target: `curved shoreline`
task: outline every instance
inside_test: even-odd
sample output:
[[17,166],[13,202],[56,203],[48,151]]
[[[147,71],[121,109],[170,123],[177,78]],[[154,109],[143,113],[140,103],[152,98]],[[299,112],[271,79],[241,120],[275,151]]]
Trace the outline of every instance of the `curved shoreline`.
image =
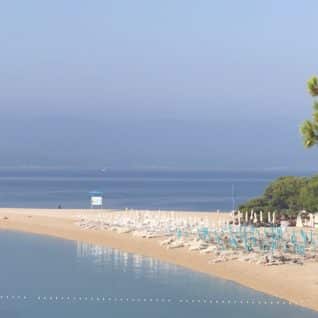
[[[69,240],[78,241],[105,246],[136,254],[154,258],[200,272],[238,283],[244,286],[264,293],[284,299],[296,305],[318,311],[318,263],[310,263],[303,266],[295,265],[286,265],[267,267],[261,265],[232,261],[224,263],[212,264],[207,263],[209,256],[195,252],[191,252],[184,248],[171,250],[161,247],[157,239],[145,239],[134,237],[130,234],[120,234],[109,231],[83,230],[74,224],[76,214],[89,212],[85,210],[68,210],[30,209],[0,209],[0,229],[13,230],[43,235],[47,235]],[[206,213],[192,212],[196,215],[206,215]],[[91,210],[89,213],[99,213]]]

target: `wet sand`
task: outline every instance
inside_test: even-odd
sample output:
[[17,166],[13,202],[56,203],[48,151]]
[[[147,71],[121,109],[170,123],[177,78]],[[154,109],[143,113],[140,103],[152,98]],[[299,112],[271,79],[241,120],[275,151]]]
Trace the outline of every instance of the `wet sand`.
[[[79,214],[93,213],[97,214],[101,211],[83,210],[24,209],[2,208],[0,212],[0,230],[14,230],[56,237],[71,240],[79,241],[111,247],[124,251],[139,254],[182,266],[190,269],[233,281],[250,288],[284,299],[301,306],[313,309],[318,311],[318,263],[307,263],[302,266],[289,264],[277,266],[267,266],[237,261],[231,261],[223,263],[209,264],[207,260],[212,257],[197,252],[189,251],[185,248],[173,249],[167,249],[159,245],[159,239],[146,239],[135,237],[130,234],[120,234],[111,231],[91,230],[84,230],[75,224]],[[219,216],[215,213],[187,212],[177,212],[183,215],[209,217],[211,221],[215,221]],[[229,218],[229,214],[220,214],[224,219]],[[103,209],[103,213],[112,213],[107,211]]]

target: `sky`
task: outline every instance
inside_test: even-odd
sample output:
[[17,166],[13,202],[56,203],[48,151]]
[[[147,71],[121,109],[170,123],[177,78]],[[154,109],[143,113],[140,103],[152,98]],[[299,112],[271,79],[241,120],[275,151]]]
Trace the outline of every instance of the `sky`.
[[316,14],[318,7],[317,0],[262,1],[248,0],[145,1],[69,0],[42,1],[30,0],[26,1],[1,1],[0,14],[0,110],[0,166],[61,166],[131,168],[202,169],[315,169],[318,157],[318,149],[303,150],[298,126],[305,119],[310,118],[312,101],[306,90],[306,80],[317,72]]

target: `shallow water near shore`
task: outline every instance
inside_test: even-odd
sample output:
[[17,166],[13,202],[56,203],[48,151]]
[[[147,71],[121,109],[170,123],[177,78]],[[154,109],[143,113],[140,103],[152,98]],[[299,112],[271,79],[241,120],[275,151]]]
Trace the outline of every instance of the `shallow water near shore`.
[[56,317],[60,316],[71,317],[103,316],[108,317],[123,317],[128,315],[132,317],[191,317],[198,314],[211,317],[301,317],[305,318],[318,317],[316,312],[290,305],[279,299],[262,294],[234,283],[202,274],[149,258],[112,249],[88,244],[29,234],[1,230],[0,235],[1,269],[0,274],[0,317]]

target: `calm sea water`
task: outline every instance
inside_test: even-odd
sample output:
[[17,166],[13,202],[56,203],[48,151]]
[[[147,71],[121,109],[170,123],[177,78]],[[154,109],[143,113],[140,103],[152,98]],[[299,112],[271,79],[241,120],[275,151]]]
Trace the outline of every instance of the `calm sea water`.
[[229,210],[248,199],[262,194],[266,186],[273,180],[279,176],[286,175],[310,175],[314,172],[290,171],[175,171],[118,171],[82,170],[70,169],[66,170],[20,169],[0,169],[0,207],[32,207],[55,208],[60,204],[66,208],[85,208],[89,206],[88,191],[99,190],[105,194],[105,208],[132,208],[211,211],[216,209]]
[[281,300],[256,292],[233,283],[184,269],[180,267],[140,256],[97,246],[52,238],[6,231],[1,231],[0,236],[0,317],[10,318],[25,317],[36,318],[71,317],[145,317],[149,318],[176,317],[193,317],[198,315],[204,317],[261,317],[297,317],[308,318],[317,317],[317,313],[298,307],[275,303]]

